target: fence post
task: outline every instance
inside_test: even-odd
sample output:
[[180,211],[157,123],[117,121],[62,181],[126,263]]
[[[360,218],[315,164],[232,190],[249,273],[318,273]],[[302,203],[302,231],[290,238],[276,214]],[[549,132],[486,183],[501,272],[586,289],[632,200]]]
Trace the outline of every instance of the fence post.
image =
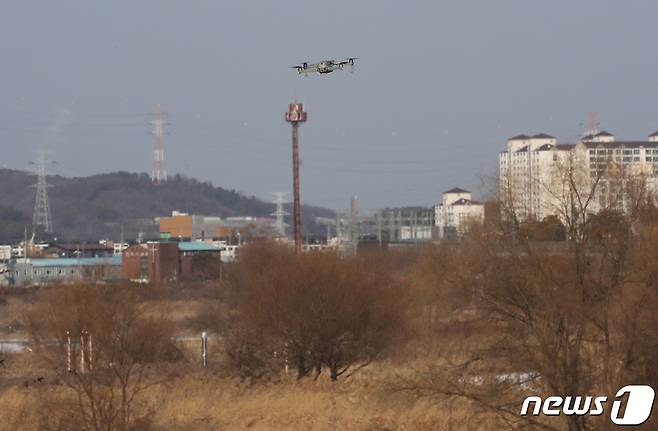
[[85,372],[85,362],[84,345],[85,347],[84,340],[84,331],[82,331],[80,335],[80,345],[79,343],[80,349],[80,371],[83,375]]
[[88,356],[89,370],[93,372],[93,359],[92,340],[92,336],[87,332]]
[[202,359],[202,366],[203,368],[207,368],[208,360],[208,335],[206,331],[203,331],[201,334]]
[[70,331],[66,331],[67,343],[67,370],[69,373],[72,372],[72,342],[70,334]]

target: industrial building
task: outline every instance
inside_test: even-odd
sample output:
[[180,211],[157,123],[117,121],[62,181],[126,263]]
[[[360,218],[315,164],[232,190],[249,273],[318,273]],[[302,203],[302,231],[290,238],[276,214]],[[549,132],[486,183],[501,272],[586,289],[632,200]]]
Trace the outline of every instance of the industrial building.
[[12,256],[12,246],[10,245],[0,245],[0,262],[3,262],[11,260]]
[[[414,207],[409,208],[389,208],[381,210],[376,214],[374,222],[376,226],[376,233],[380,243],[411,242],[425,242],[430,241],[434,238],[435,224],[435,214],[433,208]],[[361,232],[365,235],[367,230]]]
[[220,271],[221,260],[220,255],[223,248],[203,242],[149,242],[147,243],[134,245],[125,250],[122,257],[121,270],[121,278],[135,282],[161,284],[171,283],[187,279],[204,278],[212,278]]
[[110,257],[90,258],[56,258],[20,259],[9,262],[6,266],[7,272],[0,274],[0,278],[4,278],[5,285],[15,286],[38,285],[84,281],[104,282],[118,280],[121,266],[121,257],[117,256]]
[[276,220],[271,218],[249,217],[230,217],[224,218],[213,216],[192,215],[174,210],[171,216],[158,218],[161,238],[165,239],[196,240],[222,239],[239,242],[241,236],[245,236],[246,233],[264,236],[274,236],[276,229]]
[[106,257],[110,257],[114,255],[114,247],[98,243],[66,244],[56,243],[47,247],[43,252],[44,255],[63,258],[83,258]]

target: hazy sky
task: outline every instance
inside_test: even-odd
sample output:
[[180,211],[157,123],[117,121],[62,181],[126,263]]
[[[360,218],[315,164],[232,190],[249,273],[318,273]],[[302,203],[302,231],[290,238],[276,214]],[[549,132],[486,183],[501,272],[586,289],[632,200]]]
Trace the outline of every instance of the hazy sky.
[[[506,138],[519,133],[549,132],[563,141],[572,141],[582,132],[588,111],[599,111],[602,127],[625,139],[641,139],[658,129],[658,2],[654,0],[602,0],[390,1],[386,0],[278,1],[176,1],[2,0],[0,11],[0,166],[24,169],[40,147],[47,147],[58,164],[51,172],[75,176],[120,170],[150,172],[153,142],[148,121],[156,102],[169,114],[169,133],[164,140],[167,169],[270,200],[270,191],[291,191],[290,128],[282,119],[288,103],[296,99],[305,103],[310,119],[301,129],[302,201],[339,209],[348,208],[350,194],[359,194],[362,208],[436,203],[442,191],[457,185],[479,191],[479,174],[497,169],[497,153],[504,148]],[[354,73],[341,72],[302,78],[288,67],[299,62],[344,56],[360,57]]]

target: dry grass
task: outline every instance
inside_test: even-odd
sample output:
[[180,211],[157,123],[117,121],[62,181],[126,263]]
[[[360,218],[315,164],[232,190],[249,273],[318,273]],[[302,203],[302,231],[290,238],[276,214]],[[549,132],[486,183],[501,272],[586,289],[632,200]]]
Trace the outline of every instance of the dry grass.
[[[137,408],[139,415],[146,416],[149,426],[138,427],[139,431],[151,430],[168,431],[255,430],[356,431],[483,430],[500,429],[487,419],[473,420],[466,407],[457,403],[449,404],[441,401],[419,398],[393,389],[398,371],[410,372],[417,365],[410,362],[372,364],[351,377],[332,383],[326,375],[315,381],[309,378],[297,383],[294,371],[277,382],[263,382],[251,383],[227,376],[221,362],[221,347],[217,338],[210,338],[210,370],[199,370],[199,342],[193,339],[178,342],[188,360],[176,377],[163,384],[151,387],[140,399]],[[38,430],[44,415],[55,415],[69,401],[71,395],[62,385],[58,385],[40,365],[32,352],[6,358],[7,368],[0,372],[0,430]],[[176,336],[198,336],[198,327],[207,322],[208,298],[214,294],[208,287],[205,291],[194,291],[194,295],[172,294],[146,295],[140,306],[146,316],[168,320],[177,328]],[[22,319],[38,300],[42,292],[29,294],[15,293],[5,296],[7,302],[1,309],[0,323],[14,319]],[[40,376],[47,376],[44,382],[34,381]]]
[[[148,421],[155,430],[193,430],[197,431],[226,430],[298,430],[321,431],[353,430],[380,431],[407,430],[457,430],[494,429],[483,424],[478,427],[465,414],[464,406],[449,405],[427,399],[416,399],[410,395],[392,390],[390,384],[394,368],[389,365],[366,370],[343,382],[332,383],[326,378],[296,382],[291,373],[290,377],[284,376],[281,382],[251,384],[237,379],[223,376],[211,370],[192,370],[169,382],[149,389],[139,406],[140,411],[150,417]],[[0,392],[0,411],[5,412],[0,419],[0,431],[38,429],[40,403],[46,391],[51,401],[54,394],[63,395],[64,388],[51,384],[29,386],[15,385]]]

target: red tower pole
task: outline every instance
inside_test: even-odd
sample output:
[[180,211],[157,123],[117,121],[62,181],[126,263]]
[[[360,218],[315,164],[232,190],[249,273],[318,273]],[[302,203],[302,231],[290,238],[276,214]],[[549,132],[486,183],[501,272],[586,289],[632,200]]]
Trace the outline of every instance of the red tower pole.
[[294,237],[295,253],[300,255],[302,246],[301,231],[301,207],[299,161],[299,123],[307,121],[307,113],[303,111],[303,104],[289,104],[289,110],[285,115],[286,121],[291,123],[292,127],[292,147],[293,169],[293,183],[294,205],[293,215],[294,219]]
[[301,207],[299,161],[299,137],[298,132],[299,126],[297,122],[292,122],[293,166],[293,182],[294,204],[294,232],[295,250],[296,254],[301,253]]

